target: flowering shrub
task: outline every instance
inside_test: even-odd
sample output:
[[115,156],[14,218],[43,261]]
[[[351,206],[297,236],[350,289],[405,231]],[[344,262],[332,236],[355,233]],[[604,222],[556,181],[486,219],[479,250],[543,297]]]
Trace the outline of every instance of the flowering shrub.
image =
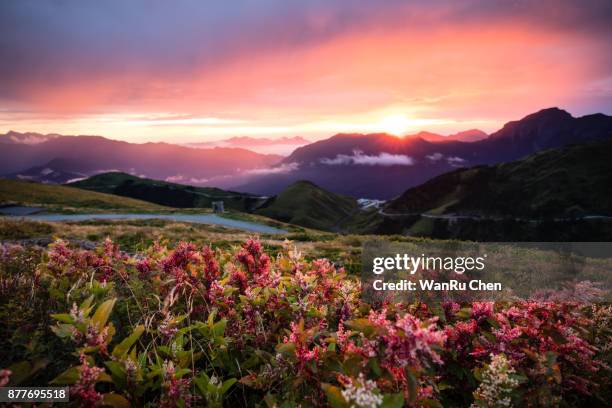
[[503,354],[499,354],[492,356],[490,365],[486,365],[481,377],[481,382],[478,388],[474,393],[475,402],[471,407],[481,407],[500,408],[512,406],[512,399],[515,389],[519,387],[520,379],[507,359]]
[[[53,361],[53,385],[70,385],[71,400],[78,406],[142,406],[147,404],[164,407],[221,406],[305,406],[363,407],[440,406],[525,406],[582,405],[585,401],[604,402],[610,385],[610,325],[612,310],[605,306],[588,307],[578,303],[522,302],[511,304],[476,303],[468,304],[447,303],[437,307],[420,304],[368,304],[361,299],[359,282],[326,259],[307,261],[290,245],[277,257],[268,256],[260,242],[251,238],[233,253],[181,242],[172,249],[158,243],[144,252],[128,256],[109,240],[93,251],[72,248],[61,240],[50,246],[28,271],[16,271],[15,261],[26,248],[6,248],[0,251],[8,268],[0,269],[2,298],[29,284],[29,296],[44,304],[44,316],[51,312],[53,335],[62,342],[54,350],[44,349],[37,354]],[[12,373],[41,366],[31,358],[36,352],[22,351],[27,361],[0,368],[0,383],[15,385],[18,381]],[[40,327],[49,326],[43,318]],[[29,378],[42,378],[40,373]]]

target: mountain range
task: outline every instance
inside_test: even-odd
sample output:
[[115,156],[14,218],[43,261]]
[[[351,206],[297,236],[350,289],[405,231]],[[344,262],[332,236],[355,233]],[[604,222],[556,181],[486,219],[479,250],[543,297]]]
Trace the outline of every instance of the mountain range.
[[[383,133],[369,134],[341,134],[296,148],[287,157],[271,154],[263,154],[236,147],[197,148],[161,143],[136,144],[107,139],[99,136],[70,136],[10,132],[0,136],[0,176],[54,183],[62,183],[104,172],[117,171],[152,179],[199,186],[211,186],[258,195],[275,196],[297,181],[307,180],[324,189],[340,195],[361,198],[389,200],[437,176],[462,168],[502,163],[518,159],[539,151],[589,141],[601,140],[612,136],[612,117],[602,114],[575,117],[560,108],[548,108],[508,123],[490,135],[475,129],[446,136],[425,132],[398,137]],[[233,138],[226,141],[231,144],[258,143],[267,146],[274,139]],[[306,141],[298,137],[280,139],[287,146]]]
[[[394,199],[365,206],[362,200],[328,191],[309,181],[296,181],[276,196],[264,197],[212,188],[190,186],[137,177],[124,173],[112,172],[97,175],[69,184],[74,193],[74,187],[108,195],[127,197],[171,208],[210,208],[213,201],[223,200],[227,209],[261,215],[288,223],[321,230],[345,233],[392,234],[485,241],[490,240],[554,241],[561,240],[612,240],[612,160],[612,138],[585,142],[541,151],[511,162],[453,170],[407,190]],[[43,204],[52,196],[57,200],[63,193],[52,189],[59,186],[46,186],[36,183],[6,184],[5,197],[11,202],[10,188],[19,188],[22,193],[29,191],[28,202]]]
[[206,142],[189,143],[185,146],[199,148],[224,147],[235,147],[242,148],[265,154],[276,154],[287,155],[291,153],[295,148],[309,144],[311,142],[300,136],[273,138],[241,136],[239,137],[233,137],[226,139]]
[[327,231],[347,233],[394,234],[479,240],[556,240],[556,235],[565,239],[595,240],[612,238],[612,147],[612,139],[574,144],[535,153],[519,160],[488,166],[479,166],[451,171],[410,189],[380,206],[362,207],[357,199],[328,191],[309,181],[297,181],[277,195],[267,198],[208,188],[201,188],[139,178],[123,173],[106,173],[73,183],[73,187],[124,196],[170,207],[210,207],[213,200],[223,200],[227,208],[253,213],[291,224]]
[[477,129],[471,129],[469,130],[463,131],[445,136],[438,134],[430,132],[424,131],[419,132],[415,134],[402,136],[404,139],[411,138],[420,138],[427,141],[434,142],[452,141],[473,142],[485,139],[489,136],[484,131]]
[[[212,185],[225,179],[258,169],[265,169],[281,160],[282,156],[261,154],[240,148],[223,148],[197,149],[165,143],[150,143],[138,144],[113,140],[98,136],[71,136],[24,134],[11,132],[0,136],[0,174],[9,175],[14,178],[38,179],[32,176],[38,171],[43,182],[46,172],[53,171],[73,173],[64,178],[63,183],[75,174],[90,175],[115,170],[152,178],[201,185]],[[37,139],[37,143],[30,142]]]
[[559,147],[574,143],[604,139],[612,136],[612,117],[601,114],[595,114],[575,118],[566,111],[556,108],[548,108],[527,116],[521,120],[509,122],[496,132],[483,139],[470,142],[431,137],[429,133],[400,138],[386,134],[341,134],[298,148],[276,167],[287,170],[253,177],[235,189],[270,195],[276,194],[294,182],[300,180],[309,180],[325,189],[338,193],[355,197],[389,199],[436,176],[459,168],[495,164],[518,159],[541,150]]

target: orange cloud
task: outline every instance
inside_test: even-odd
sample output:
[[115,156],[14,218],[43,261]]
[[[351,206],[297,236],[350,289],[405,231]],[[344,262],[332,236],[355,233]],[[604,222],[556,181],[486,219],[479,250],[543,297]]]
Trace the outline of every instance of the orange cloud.
[[[293,47],[249,48],[249,38],[239,37],[240,45],[233,44],[239,52],[228,53],[222,64],[211,64],[204,58],[195,59],[189,70],[161,70],[129,66],[123,71],[118,69],[74,72],[57,82],[37,78],[20,91],[19,102],[36,115],[44,112],[58,115],[60,120],[33,124],[40,129],[81,131],[132,140],[177,139],[191,141],[238,135],[300,135],[320,137],[339,131],[380,130],[387,117],[406,117],[406,131],[419,130],[410,127],[425,125],[432,131],[451,132],[473,127],[494,130],[505,121],[548,106],[560,105],[580,114],[581,98],[588,98],[594,80],[601,80],[603,62],[601,58],[609,46],[604,38],[546,26],[538,27],[513,18],[493,24],[474,24],[471,20],[443,21],[433,26],[425,24],[397,24],[368,26],[365,30],[347,30],[319,40],[300,43]],[[133,117],[161,113],[183,119],[166,119],[163,128],[151,120],[134,121]],[[23,129],[29,125],[26,115],[22,122],[9,121],[0,114],[0,125]],[[311,17],[314,26],[326,27],[326,16]],[[169,62],[159,60],[161,68]],[[66,124],[66,115],[74,117]]]

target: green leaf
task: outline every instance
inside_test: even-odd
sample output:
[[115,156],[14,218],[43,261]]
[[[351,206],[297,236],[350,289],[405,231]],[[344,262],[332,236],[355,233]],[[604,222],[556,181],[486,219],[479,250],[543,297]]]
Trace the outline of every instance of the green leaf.
[[283,343],[279,345],[276,348],[278,352],[286,355],[290,355],[295,353],[295,348],[296,348],[295,344],[291,343]]
[[65,323],[72,324],[74,323],[74,320],[70,314],[69,314],[63,313],[65,314],[51,314],[51,317],[57,320]]
[[102,382],[113,383],[113,378],[112,380],[111,376],[104,372],[102,372],[98,377],[97,382]]
[[140,326],[135,327],[131,335],[127,337],[122,341],[114,347],[112,354],[115,357],[122,357],[127,355],[130,349],[135,343],[143,333],[145,329],[143,325],[138,325]]
[[94,297],[93,295],[91,296],[82,302],[79,308],[80,309],[82,310],[87,309],[90,307],[94,299]]
[[114,393],[106,393],[102,395],[102,398],[99,404],[99,406],[103,407],[120,408],[127,408],[131,407],[130,402],[124,397],[118,394]]
[[466,319],[470,318],[472,310],[470,307],[466,307],[459,310],[456,315],[461,319]]
[[418,385],[416,377],[412,370],[407,367],[405,370],[406,377],[408,385],[409,397],[408,396],[410,404],[411,403],[415,401],[416,401],[417,393],[417,389]]
[[223,382],[221,386],[220,391],[221,395],[225,394],[233,384],[237,382],[237,380],[236,378],[232,378]]
[[75,384],[79,377],[80,373],[79,366],[75,366],[68,369],[59,375],[50,382],[50,384],[55,385],[71,385]]
[[365,318],[361,318],[352,320],[346,322],[346,326],[353,330],[361,332],[367,337],[374,333],[376,329],[375,325]]
[[102,329],[106,324],[109,318],[113,308],[116,301],[116,297],[115,299],[111,299],[106,301],[99,306],[94,314],[92,318],[92,322],[98,329]]
[[202,375],[193,379],[194,383],[195,383],[198,390],[202,396],[206,396],[207,394],[207,386],[209,382],[208,376],[206,374],[202,373]]
[[94,300],[94,296],[92,295],[81,303],[79,310],[83,311],[84,316],[89,316],[90,311],[91,312],[93,300]]
[[20,385],[25,382],[31,378],[41,369],[45,367],[48,363],[48,361],[44,359],[40,359],[35,361],[31,363],[27,361],[22,361],[15,363],[7,368],[12,372],[9,385],[14,386]]
[[382,375],[382,371],[379,364],[377,359],[375,358],[370,358],[368,364],[369,366],[377,377],[383,376]]
[[126,373],[123,365],[115,361],[108,361],[104,363],[109,370],[111,374],[114,383],[117,388],[121,389],[125,389],[127,382]]
[[422,406],[424,407],[439,408],[443,408],[443,406],[439,401],[432,399],[423,399],[419,401]]
[[334,408],[349,408],[349,405],[342,395],[340,389],[332,384],[322,383],[321,385],[327,397],[327,402]]
[[224,318],[219,321],[213,325],[212,330],[214,337],[221,336],[224,334],[227,322],[228,321]]
[[69,324],[59,324],[54,326],[50,326],[50,328],[54,333],[57,336],[61,338],[67,338],[71,337],[73,333],[72,328],[73,330],[73,326]]
[[383,401],[381,405],[380,404],[380,408],[402,408],[404,405],[404,397],[401,393],[397,393],[395,394],[387,394],[383,396]]

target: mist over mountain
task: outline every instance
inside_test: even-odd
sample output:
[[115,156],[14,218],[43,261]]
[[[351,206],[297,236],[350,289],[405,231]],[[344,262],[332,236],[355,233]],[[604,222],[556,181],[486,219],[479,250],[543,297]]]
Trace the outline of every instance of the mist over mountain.
[[241,136],[242,137],[233,137],[225,139],[207,142],[188,143],[186,146],[200,148],[223,147],[236,147],[248,149],[263,154],[276,154],[287,155],[291,153],[295,148],[309,144],[311,142],[300,136],[273,138]]
[[246,171],[268,168],[278,162],[283,157],[276,155],[264,155],[240,148],[223,148],[197,149],[165,143],[151,143],[137,144],[113,140],[98,136],[55,136],[36,144],[19,143],[13,140],[30,140],[31,136],[10,132],[5,135],[0,135],[0,174],[18,174],[31,172],[30,168],[45,165],[52,160],[61,158],[76,165],[62,170],[90,175],[115,170],[158,179],[201,185],[215,184],[215,180],[234,176]]
[[409,138],[420,138],[427,141],[432,142],[456,141],[469,142],[473,142],[485,139],[489,136],[485,132],[478,129],[470,129],[445,136],[438,134],[430,132],[424,131],[419,132],[415,134],[407,135],[403,136],[404,139]]
[[247,189],[251,192],[270,195],[278,193],[290,184],[298,180],[309,180],[323,188],[336,193],[359,197],[389,199],[438,175],[463,167],[495,164],[518,159],[536,151],[564,146],[568,144],[604,139],[612,136],[612,117],[602,114],[596,114],[575,118],[565,111],[557,108],[549,108],[508,123],[485,139],[470,142],[455,140],[441,140],[429,133],[400,138],[386,134],[341,134],[299,148],[281,162],[288,171],[254,177],[236,189]]
[[6,178],[25,180],[35,181],[47,184],[63,184],[80,179],[85,178],[89,168],[87,163],[77,160],[64,159],[58,158],[50,161],[40,166],[36,166],[17,172],[5,175]]
[[39,144],[59,137],[62,135],[56,134],[42,134],[33,132],[29,132],[21,133],[13,131],[10,131],[5,134],[0,134],[0,143],[20,144],[33,145]]

